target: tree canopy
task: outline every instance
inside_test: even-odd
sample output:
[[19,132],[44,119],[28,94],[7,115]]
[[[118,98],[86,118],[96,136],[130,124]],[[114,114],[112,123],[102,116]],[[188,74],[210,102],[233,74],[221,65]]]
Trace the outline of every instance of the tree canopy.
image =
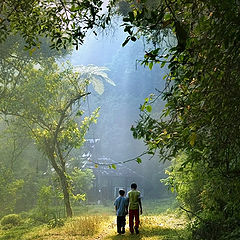
[[85,0],[81,1],[73,0],[69,1],[63,0],[50,0],[28,0],[30,1],[22,0],[17,1],[11,0],[5,0],[0,2],[0,42],[3,42],[10,35],[18,33],[25,39],[27,48],[32,47],[39,46],[39,37],[46,37],[52,40],[52,47],[57,48],[65,47],[71,45],[78,47],[78,45],[83,43],[84,38],[88,30],[91,29],[98,24],[101,17],[100,11],[102,10],[103,1],[99,0]]

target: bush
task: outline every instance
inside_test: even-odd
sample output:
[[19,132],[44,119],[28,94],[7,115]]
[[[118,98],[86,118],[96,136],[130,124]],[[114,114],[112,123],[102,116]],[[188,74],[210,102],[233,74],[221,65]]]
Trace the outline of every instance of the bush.
[[48,209],[44,209],[44,212],[43,210],[39,210],[39,208],[34,209],[31,213],[30,216],[30,218],[34,221],[32,222],[39,223],[48,223],[50,220],[55,218],[56,216],[56,212],[53,210]]
[[36,208],[31,211],[30,217],[34,222],[39,223],[47,223],[51,220],[57,218],[58,216],[59,215],[57,210],[56,207],[52,207],[55,205],[56,201],[55,197],[55,193],[52,187],[53,186],[44,186],[46,185],[42,186],[38,193],[38,199]]
[[55,219],[51,219],[48,223],[48,227],[51,228],[60,227],[64,226],[64,220],[61,218],[53,218]]
[[222,221],[221,223],[221,219],[195,219],[191,225],[192,236],[194,240],[220,240],[221,236],[222,236],[224,231],[225,231],[224,226]]
[[7,226],[11,227],[12,226],[16,226],[21,224],[21,219],[19,215],[15,214],[11,214],[4,216],[1,220],[1,225],[3,226]]
[[30,216],[28,212],[24,212],[24,211],[20,213],[19,214],[20,218],[23,219],[28,219]]

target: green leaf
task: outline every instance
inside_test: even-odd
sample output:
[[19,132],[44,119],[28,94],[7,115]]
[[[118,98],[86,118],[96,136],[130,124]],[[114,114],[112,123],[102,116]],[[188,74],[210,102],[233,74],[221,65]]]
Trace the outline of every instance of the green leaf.
[[165,117],[167,117],[168,116],[170,112],[170,108],[169,108],[165,111],[164,116]]
[[110,166],[114,169],[116,169],[116,165],[114,164],[113,164]]
[[136,161],[138,164],[142,163],[141,157],[140,159],[139,156],[136,160]]
[[147,105],[149,106],[146,106],[146,110],[149,112],[153,111],[152,110],[152,106],[151,105]]
[[170,139],[171,137],[170,133],[169,135],[168,133],[166,136],[167,139]]
[[80,111],[77,111],[76,116],[82,116],[84,112],[82,110],[78,110]]
[[189,138],[190,145],[193,147],[195,143],[196,139],[197,136],[195,132],[193,132]]
[[33,49],[32,47],[29,51],[29,55],[32,56],[33,54],[37,49],[35,46]]
[[152,70],[153,66],[153,62],[150,62],[149,65],[149,69]]
[[147,154],[154,155],[155,153],[155,152],[151,150],[147,152],[149,153]]
[[161,63],[161,68],[163,68],[165,66],[166,62],[167,61],[165,61]]
[[145,104],[144,104],[140,106],[140,110],[143,111],[145,110]]
[[163,78],[164,81],[168,76],[169,75],[164,75]]

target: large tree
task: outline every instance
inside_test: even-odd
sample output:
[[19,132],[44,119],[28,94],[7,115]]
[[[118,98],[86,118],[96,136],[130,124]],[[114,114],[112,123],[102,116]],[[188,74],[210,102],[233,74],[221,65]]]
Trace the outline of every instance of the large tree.
[[[83,117],[83,111],[78,109],[84,98],[89,94],[85,89],[88,83],[87,79],[82,80],[79,78],[80,74],[73,71],[72,67],[60,68],[53,60],[49,59],[40,65],[36,65],[36,62],[30,63],[23,68],[24,78],[19,79],[13,91],[10,89],[5,90],[4,99],[1,103],[1,113],[19,119],[23,126],[27,126],[30,134],[41,151],[46,154],[52,166],[58,175],[63,193],[64,201],[66,208],[67,216],[72,216],[72,212],[69,197],[70,184],[68,180],[67,163],[69,154],[72,149],[80,147],[83,144],[85,135],[90,123],[96,120],[98,110],[88,117]],[[77,118],[82,119],[79,125]]]

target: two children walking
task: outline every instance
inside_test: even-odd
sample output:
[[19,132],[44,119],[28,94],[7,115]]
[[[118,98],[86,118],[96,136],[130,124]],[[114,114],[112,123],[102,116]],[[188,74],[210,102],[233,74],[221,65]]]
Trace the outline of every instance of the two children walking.
[[[131,184],[131,189],[127,194],[126,198],[124,197],[125,193],[125,191],[123,190],[119,190],[119,197],[117,198],[116,199],[114,203],[117,216],[117,232],[120,234],[125,234],[126,216],[128,213],[128,209],[129,211],[129,227],[131,234],[133,234],[135,229],[136,234],[139,234],[139,222],[140,224],[139,217],[139,213],[142,214],[142,210],[141,197],[140,191],[137,190],[137,186],[136,182]],[[134,218],[135,220],[135,226],[134,223]]]

